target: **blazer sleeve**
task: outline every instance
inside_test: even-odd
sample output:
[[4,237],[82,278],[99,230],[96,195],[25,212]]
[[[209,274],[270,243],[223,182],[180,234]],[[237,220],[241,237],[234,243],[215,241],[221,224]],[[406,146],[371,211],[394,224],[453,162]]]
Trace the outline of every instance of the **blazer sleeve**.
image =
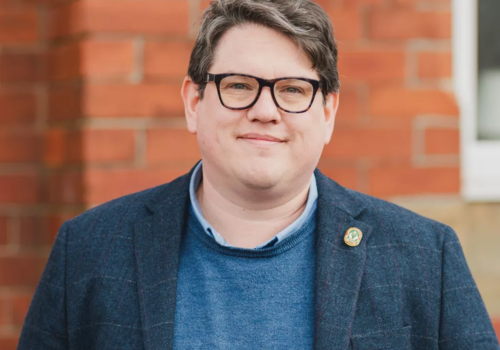
[[33,298],[24,323],[17,349],[22,350],[34,349],[41,350],[49,349],[54,350],[58,350],[69,349],[68,340],[66,316],[66,300],[65,296],[66,268],[66,247],[68,232],[68,223],[64,223],[57,236],[44,271]]
[[447,226],[444,232],[444,238],[442,250],[442,273],[441,306],[439,337],[439,349],[446,350],[475,349],[479,350],[486,349],[491,350],[500,349],[496,335],[482,299],[467,264],[458,238],[453,230]]

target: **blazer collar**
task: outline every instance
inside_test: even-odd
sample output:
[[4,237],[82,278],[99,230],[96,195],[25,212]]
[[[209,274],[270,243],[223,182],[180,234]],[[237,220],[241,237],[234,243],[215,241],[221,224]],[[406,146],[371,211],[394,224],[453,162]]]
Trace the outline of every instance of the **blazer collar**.
[[[353,197],[346,189],[322,174],[317,168],[314,172],[316,177],[319,195],[319,199],[323,199],[352,217],[356,217],[362,213],[365,209],[364,205]],[[187,196],[187,200],[189,200],[189,186],[191,177],[195,169],[199,162],[188,173],[178,178],[172,182],[157,187],[152,196],[145,204],[147,208],[152,214],[162,207],[169,204],[174,197],[183,197]]]
[[[366,258],[366,244],[372,228],[358,219],[364,211],[364,206],[342,187],[316,170],[318,193],[316,247],[315,307],[315,349],[347,349],[362,275]],[[138,291],[142,326],[144,330],[144,349],[173,349],[176,293],[181,240],[189,206],[189,183],[194,168],[188,173],[170,183],[157,187],[146,204],[147,212],[136,220],[134,227],[134,242],[138,282]],[[344,233],[351,227],[356,227],[363,231],[363,239],[358,247],[348,247],[343,241]]]
[[[315,349],[343,350],[348,348],[362,278],[366,260],[366,245],[372,231],[371,227],[360,219],[365,209],[364,205],[345,189],[316,170],[319,197],[317,208],[315,294]],[[360,244],[352,248],[344,243],[344,236],[348,229],[353,227],[357,228],[362,231],[363,237]]]
[[143,331],[144,349],[173,349],[175,312],[177,281],[177,275],[179,264],[181,238],[185,225],[189,203],[189,184],[192,171],[170,183],[157,187],[146,204],[146,213],[137,219],[134,226],[134,243],[138,284],[138,292],[141,320]]
[[358,217],[367,208],[359,201],[343,187],[336,182],[322,174],[320,170],[316,169],[314,172],[317,182],[319,200],[325,201],[354,218]]

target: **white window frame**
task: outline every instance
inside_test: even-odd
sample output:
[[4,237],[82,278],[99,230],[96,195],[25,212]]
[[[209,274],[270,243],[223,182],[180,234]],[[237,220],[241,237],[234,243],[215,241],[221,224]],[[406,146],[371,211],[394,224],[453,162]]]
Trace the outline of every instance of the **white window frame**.
[[478,140],[477,123],[477,54],[478,50],[477,35],[477,19],[478,11],[477,0],[453,0],[452,4],[453,22],[453,68],[455,92],[460,111],[462,196],[468,201],[500,202],[500,141],[490,141]]

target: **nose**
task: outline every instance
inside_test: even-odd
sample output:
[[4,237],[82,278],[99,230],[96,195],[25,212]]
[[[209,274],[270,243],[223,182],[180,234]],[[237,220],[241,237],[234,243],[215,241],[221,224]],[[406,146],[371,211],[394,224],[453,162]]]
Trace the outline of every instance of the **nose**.
[[265,123],[271,122],[276,124],[281,122],[281,115],[279,110],[274,101],[269,87],[264,87],[261,92],[261,93],[256,102],[247,112],[247,118],[251,121],[259,121]]

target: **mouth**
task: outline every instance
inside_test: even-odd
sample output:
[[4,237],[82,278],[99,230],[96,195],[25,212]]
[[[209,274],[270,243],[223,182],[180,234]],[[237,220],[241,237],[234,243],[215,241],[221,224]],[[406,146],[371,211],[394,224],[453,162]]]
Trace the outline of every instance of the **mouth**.
[[278,137],[272,136],[273,135],[268,135],[253,133],[248,133],[248,134],[241,135],[241,136],[237,138],[247,141],[260,144],[278,144],[286,141]]

